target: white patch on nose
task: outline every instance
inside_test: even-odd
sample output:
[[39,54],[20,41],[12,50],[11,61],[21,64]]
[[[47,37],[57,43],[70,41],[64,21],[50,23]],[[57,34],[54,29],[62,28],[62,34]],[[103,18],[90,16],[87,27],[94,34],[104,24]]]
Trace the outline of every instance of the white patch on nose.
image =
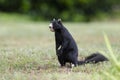
[[50,28],[53,28],[53,24],[51,22],[49,25]]
[[51,22],[49,25],[50,31],[54,32],[53,25]]

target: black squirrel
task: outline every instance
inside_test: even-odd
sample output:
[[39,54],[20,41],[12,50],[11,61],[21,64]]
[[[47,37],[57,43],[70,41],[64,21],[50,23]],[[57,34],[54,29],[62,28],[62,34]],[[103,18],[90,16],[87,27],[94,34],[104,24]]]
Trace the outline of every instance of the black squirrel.
[[67,62],[71,64],[74,64],[74,66],[80,65],[88,63],[96,63],[104,61],[108,61],[108,59],[106,57],[99,53],[94,53],[91,55],[85,58],[86,59],[82,61],[78,61],[78,48],[76,43],[74,39],[70,33],[64,26],[62,23],[61,19],[55,20],[57,19],[53,19],[53,22],[52,20],[49,26],[50,30],[55,33],[55,38],[56,50],[56,54],[58,58],[58,60],[61,66],[65,66],[65,65]]

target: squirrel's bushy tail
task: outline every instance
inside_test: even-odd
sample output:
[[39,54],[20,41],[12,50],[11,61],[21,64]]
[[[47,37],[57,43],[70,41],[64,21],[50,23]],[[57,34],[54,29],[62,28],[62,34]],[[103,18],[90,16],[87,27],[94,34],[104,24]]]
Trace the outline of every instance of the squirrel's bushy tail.
[[97,52],[98,53],[94,53],[89,56],[85,58],[86,59],[82,61],[78,61],[78,65],[82,65],[88,63],[96,63],[106,61],[108,61],[108,59],[103,55]]

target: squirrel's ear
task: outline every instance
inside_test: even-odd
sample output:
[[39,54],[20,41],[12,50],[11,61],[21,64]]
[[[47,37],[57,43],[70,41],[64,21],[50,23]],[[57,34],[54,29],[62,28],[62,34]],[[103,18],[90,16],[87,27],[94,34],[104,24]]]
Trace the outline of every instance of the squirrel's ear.
[[55,21],[55,18],[53,18],[53,21]]
[[59,19],[58,18],[58,22],[61,22],[63,20]]

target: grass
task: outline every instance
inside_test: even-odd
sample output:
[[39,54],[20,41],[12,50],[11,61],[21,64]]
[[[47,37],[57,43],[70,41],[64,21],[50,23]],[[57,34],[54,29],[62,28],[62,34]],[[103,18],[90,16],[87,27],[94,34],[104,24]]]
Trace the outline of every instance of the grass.
[[[110,63],[111,61],[111,67],[107,69],[107,70],[103,72],[104,76],[103,75],[104,79],[105,80],[119,80],[120,78],[120,63],[118,59],[118,57],[117,59],[113,51],[109,40],[106,34],[104,34],[104,38],[106,43],[106,45],[109,51],[109,54],[107,55],[104,53],[106,56],[107,58],[108,56]],[[107,76],[107,77],[106,78],[106,76]]]
[[[1,17],[0,20],[0,80],[103,80],[104,78],[102,74],[103,72],[108,70],[112,65],[113,64],[109,62],[99,63],[94,65],[92,64],[88,64],[83,66],[79,66],[75,68],[72,69],[64,67],[65,68],[60,68],[57,59],[55,51],[54,33],[50,32],[48,27],[49,23],[50,22],[34,22],[20,18],[20,21],[18,16],[16,19],[14,15],[14,17],[7,17],[11,15],[7,15]],[[118,22],[101,22],[81,23],[73,23],[67,22],[65,23],[64,23],[67,28],[71,33],[76,41],[79,49],[79,60],[84,58],[86,56],[98,51],[102,51],[108,54],[110,53],[108,49],[106,47],[104,39],[102,32],[105,31],[108,36],[111,43],[112,49],[114,50],[114,54],[119,61],[119,56],[120,58],[119,53],[120,40],[119,35],[120,37],[120,23]]]

